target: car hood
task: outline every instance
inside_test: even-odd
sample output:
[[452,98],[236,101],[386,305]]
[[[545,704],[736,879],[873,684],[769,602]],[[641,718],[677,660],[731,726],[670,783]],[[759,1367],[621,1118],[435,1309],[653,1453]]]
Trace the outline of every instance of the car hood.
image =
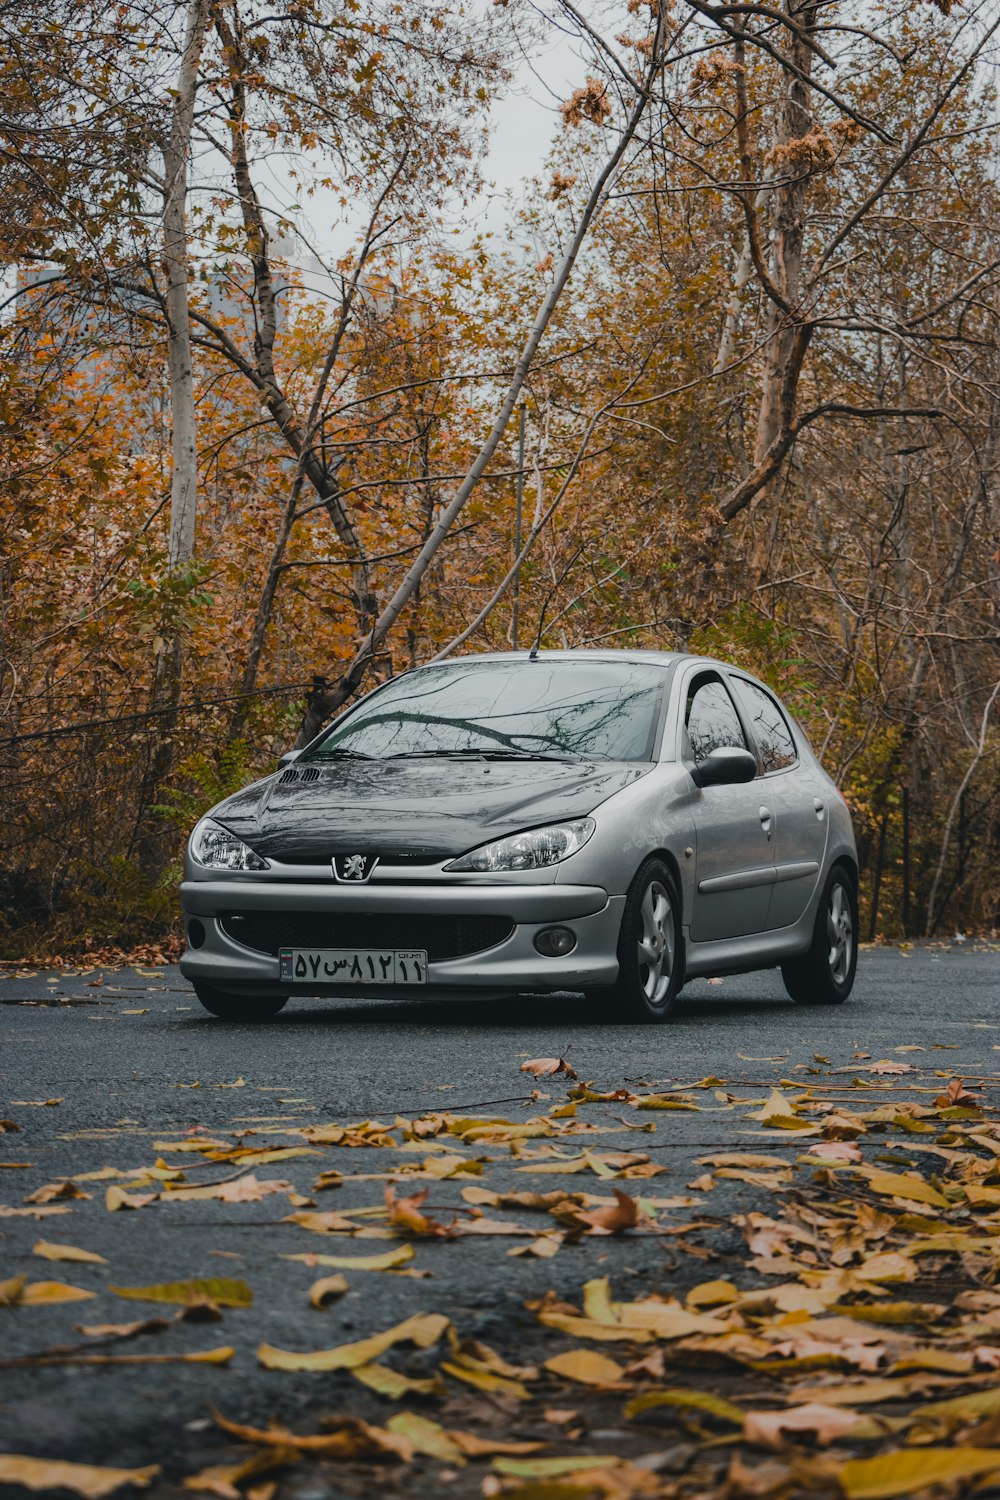
[[584,816],[625,786],[649,772],[651,765],[619,762],[501,762],[431,759],[408,761],[341,761],[325,765],[318,761],[296,766],[294,780],[285,771],[234,795],[214,809],[212,816],[263,856],[291,863],[324,863],[335,853],[362,852],[380,855],[387,863],[393,854],[433,860],[456,856],[478,845],[528,827]]

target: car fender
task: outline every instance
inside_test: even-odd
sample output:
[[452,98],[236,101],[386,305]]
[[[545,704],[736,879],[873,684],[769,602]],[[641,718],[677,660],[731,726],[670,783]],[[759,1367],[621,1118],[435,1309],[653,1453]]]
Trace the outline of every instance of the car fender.
[[693,891],[694,861],[685,851],[694,847],[694,826],[691,809],[692,787],[689,775],[680,762],[658,763],[649,773],[611,796],[591,812],[596,829],[582,850],[555,867],[557,882],[602,886],[612,896],[624,896],[643,861],[661,849],[671,855],[678,870],[684,911],[690,910]]

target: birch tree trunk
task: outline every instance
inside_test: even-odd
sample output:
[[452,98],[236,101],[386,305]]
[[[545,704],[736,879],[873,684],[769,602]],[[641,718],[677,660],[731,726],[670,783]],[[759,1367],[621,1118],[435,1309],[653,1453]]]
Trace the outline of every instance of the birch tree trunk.
[[[186,209],[195,97],[209,14],[209,0],[188,0],[181,58],[170,108],[169,129],[162,147],[164,194],[162,217],[162,268],[166,284],[165,303],[171,430],[171,485],[166,591],[154,669],[153,708],[158,715],[156,745],[147,780],[145,803],[150,804],[169,771],[174,757],[174,715],[180,700],[183,677],[183,592],[177,582],[194,555],[197,508],[197,443],[195,399],[188,298],[189,263]],[[142,860],[147,874],[158,874],[157,831],[152,827],[143,841]]]

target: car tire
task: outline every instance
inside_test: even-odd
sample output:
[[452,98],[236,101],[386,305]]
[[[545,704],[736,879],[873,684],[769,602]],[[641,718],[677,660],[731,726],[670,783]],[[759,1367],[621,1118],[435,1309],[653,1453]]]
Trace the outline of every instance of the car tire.
[[838,864],[832,868],[826,880],[817,910],[811,946],[805,954],[785,962],[781,967],[782,978],[788,994],[799,1005],[841,1004],[849,997],[854,983],[857,959],[858,905],[852,876],[845,866]]
[[279,1013],[287,1002],[288,996],[270,996],[232,995],[204,982],[194,981],[193,986],[197,997],[204,1008],[217,1017],[224,1020],[257,1021],[269,1020]]
[[633,880],[627,893],[618,942],[619,977],[615,985],[593,996],[600,1001],[605,1014],[624,1022],[653,1024],[665,1021],[673,1009],[683,981],[683,950],[681,930],[681,901],[673,874],[663,861],[654,857],[644,863]]

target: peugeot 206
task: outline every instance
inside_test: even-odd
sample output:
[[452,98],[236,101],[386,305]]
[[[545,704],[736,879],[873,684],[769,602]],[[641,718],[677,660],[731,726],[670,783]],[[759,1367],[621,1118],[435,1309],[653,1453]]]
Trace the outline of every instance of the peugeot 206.
[[293,996],[475,996],[573,991],[600,998],[610,1016],[655,1023],[669,1017],[685,979],[779,966],[789,996],[800,1004],[842,1003],[853,989],[857,952],[857,857],[849,810],[800,729],[769,688],[743,670],[700,656],[640,651],[567,650],[471,656],[418,668],[375,687],[304,748],[285,755],[276,771],[220,803],[198,822],[188,842],[182,895],[188,944],[180,967],[208,1011],[228,1019],[268,1019]]

